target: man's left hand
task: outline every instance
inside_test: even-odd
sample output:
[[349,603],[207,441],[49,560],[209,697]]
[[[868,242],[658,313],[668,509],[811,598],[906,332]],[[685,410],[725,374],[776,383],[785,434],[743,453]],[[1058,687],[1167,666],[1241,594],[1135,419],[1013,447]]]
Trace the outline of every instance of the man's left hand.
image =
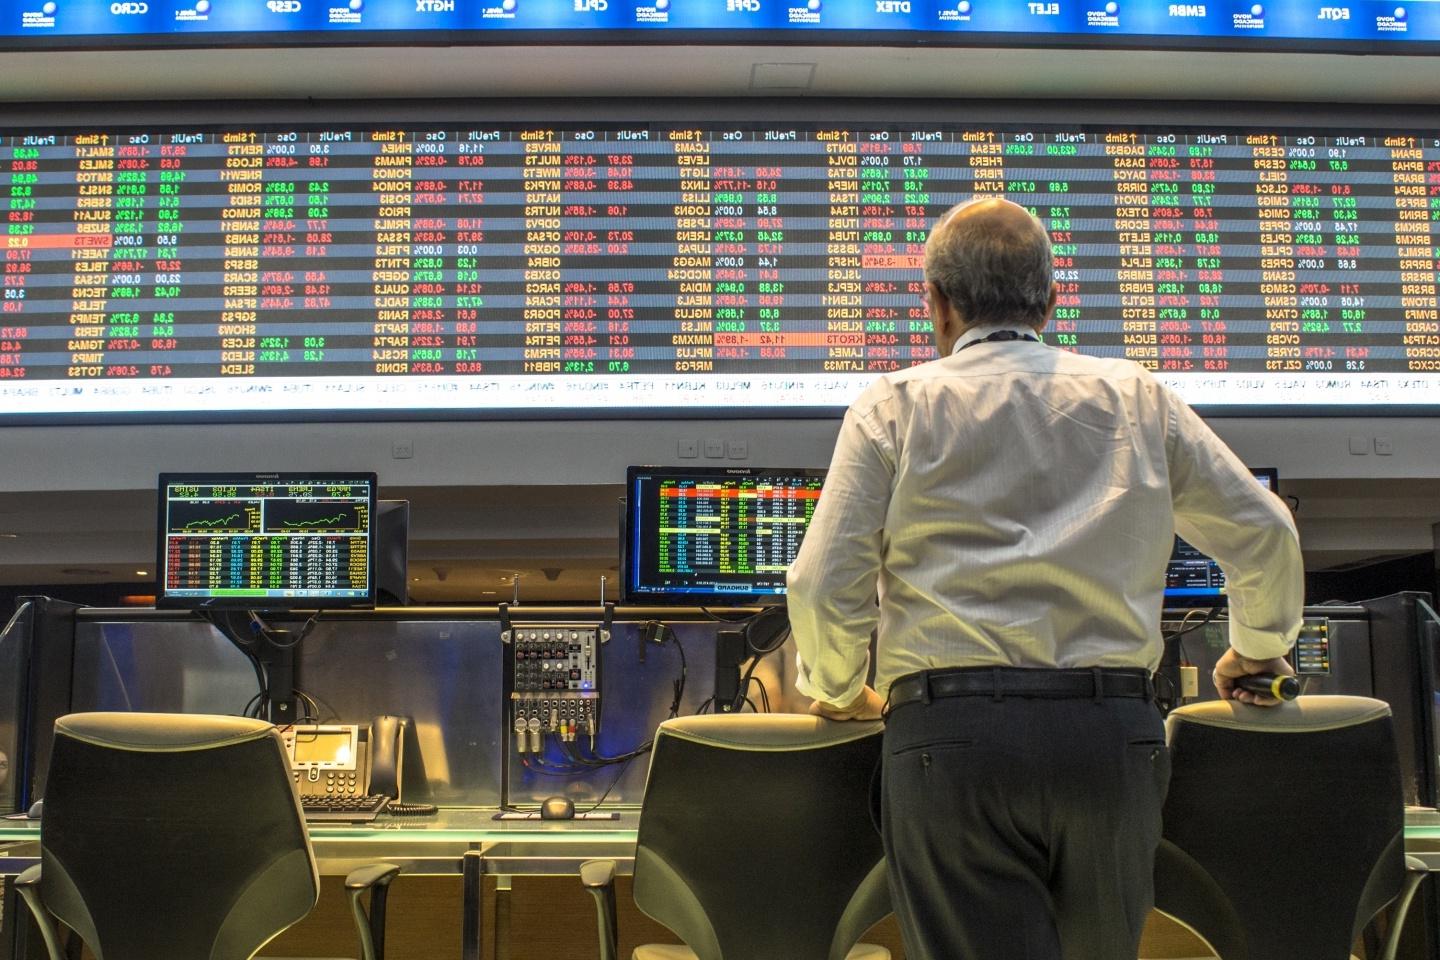
[[811,714],[838,721],[855,720],[881,720],[884,702],[876,691],[867,684],[855,700],[844,706],[837,706],[819,701],[813,702],[808,710]]

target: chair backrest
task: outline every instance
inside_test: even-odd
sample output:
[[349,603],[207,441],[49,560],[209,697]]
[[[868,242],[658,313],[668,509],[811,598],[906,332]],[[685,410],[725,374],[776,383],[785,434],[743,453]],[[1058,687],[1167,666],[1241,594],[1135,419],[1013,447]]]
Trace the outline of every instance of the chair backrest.
[[678,934],[702,960],[840,960],[870,925],[890,912],[881,841],[870,818],[871,783],[879,760],[883,727],[878,723],[838,723],[806,715],[688,716],[659,726],[639,826],[633,890],[638,908]]
[[81,713],[61,717],[56,723],[53,756],[45,788],[41,838],[41,895],[48,910],[81,935],[100,960],[246,960],[275,935],[310,912],[318,895],[318,878],[281,739],[269,723],[231,717],[130,713]]
[[1361,697],[1309,696],[1273,708],[1260,708],[1231,701],[1196,704],[1171,712],[1167,722],[1173,772],[1164,812],[1164,836],[1156,863],[1156,906],[1205,937],[1224,960],[1350,960],[1352,943],[1374,914],[1399,892],[1404,877],[1402,788],[1390,708],[1381,701]]

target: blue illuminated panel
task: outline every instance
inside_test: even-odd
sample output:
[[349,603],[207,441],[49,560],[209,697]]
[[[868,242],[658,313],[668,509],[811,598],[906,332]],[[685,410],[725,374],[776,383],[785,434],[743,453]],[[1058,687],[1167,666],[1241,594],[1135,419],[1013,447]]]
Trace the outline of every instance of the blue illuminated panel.
[[765,0],[112,0],[0,0],[0,37],[162,38],[195,35],[302,35],[311,40],[360,33],[440,33],[496,36],[519,30],[592,34],[620,31],[643,31],[662,35],[686,32],[842,32],[884,33],[937,42],[1045,38],[1094,46],[1114,37],[1244,48],[1274,39],[1306,41],[1326,47],[1433,42],[1440,38],[1440,3],[1435,0],[1351,0],[1230,0],[1178,3],[1157,0]]

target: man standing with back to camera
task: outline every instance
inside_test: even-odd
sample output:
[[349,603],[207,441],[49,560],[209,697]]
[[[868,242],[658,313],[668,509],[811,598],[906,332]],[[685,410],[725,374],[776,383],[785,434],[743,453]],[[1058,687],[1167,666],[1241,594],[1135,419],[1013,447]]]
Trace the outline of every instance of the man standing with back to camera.
[[[1134,362],[1087,357],[1050,348],[1037,337],[1056,305],[1050,245],[1044,226],[1024,209],[1001,199],[980,199],[956,207],[940,218],[925,247],[925,292],[941,359],[880,378],[848,409],[811,528],[789,575],[789,610],[800,655],[799,690],[817,701],[811,711],[841,720],[878,718],[888,690],[883,776],[883,831],[895,904],[909,960],[1124,960],[1134,958],[1153,897],[1151,873],[1170,768],[1148,678],[1161,658],[1160,619],[1164,574],[1175,532],[1220,562],[1229,579],[1231,645],[1213,676],[1222,697],[1273,705],[1233,686],[1243,674],[1292,672],[1283,659],[1300,627],[1304,577],[1296,532],[1287,510],[1185,404]],[[865,686],[869,637],[878,626],[876,689]]]

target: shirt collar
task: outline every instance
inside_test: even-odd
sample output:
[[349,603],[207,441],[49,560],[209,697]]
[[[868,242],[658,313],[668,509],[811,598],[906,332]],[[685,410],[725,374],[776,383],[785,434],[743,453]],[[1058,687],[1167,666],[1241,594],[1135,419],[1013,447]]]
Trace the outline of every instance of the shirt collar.
[[1018,323],[993,323],[978,325],[970,328],[958,338],[952,350],[952,357],[968,344],[989,336],[999,331],[1008,330],[1032,338],[1038,336],[1037,331],[1030,325]]

